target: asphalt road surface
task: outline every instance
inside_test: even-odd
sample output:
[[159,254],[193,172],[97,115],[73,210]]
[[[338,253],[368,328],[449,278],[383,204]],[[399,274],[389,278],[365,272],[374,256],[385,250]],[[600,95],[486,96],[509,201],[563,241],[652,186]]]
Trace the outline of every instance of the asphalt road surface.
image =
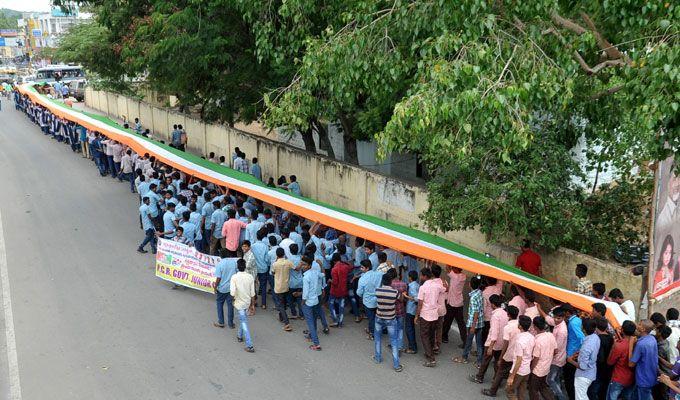
[[0,318],[0,380],[0,399],[52,400],[69,399],[295,399],[407,399],[480,398],[480,386],[469,383],[466,378],[474,368],[452,364],[450,356],[459,354],[456,342],[445,344],[437,368],[422,367],[423,354],[402,356],[403,373],[393,372],[387,351],[380,366],[372,362],[373,345],[362,332],[367,322],[358,325],[349,317],[345,328],[320,336],[323,352],[311,352],[302,336],[305,321],[293,321],[294,333],[283,332],[273,310],[258,310],[251,323],[256,353],[249,355],[235,339],[235,330],[214,328],[211,323],[216,319],[213,295],[191,290],[171,290],[171,285],[155,277],[153,256],[139,254],[134,250],[143,237],[138,225],[137,198],[129,192],[128,184],[100,177],[92,163],[44,134],[5,99],[0,116],[0,261],[3,310]]

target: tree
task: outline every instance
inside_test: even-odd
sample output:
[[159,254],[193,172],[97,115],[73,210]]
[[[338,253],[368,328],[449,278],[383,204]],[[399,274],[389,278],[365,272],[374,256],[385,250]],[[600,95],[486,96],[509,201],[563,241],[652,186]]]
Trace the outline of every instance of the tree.
[[[426,226],[437,231],[478,227],[494,241],[529,236],[548,249],[563,245],[607,255],[616,241],[629,237],[624,229],[642,225],[640,206],[648,196],[650,172],[644,168],[645,160],[662,159],[671,152],[679,153],[677,121],[679,102],[677,28],[669,22],[678,20],[680,8],[670,3],[637,6],[626,0],[602,2],[565,2],[543,1],[509,3],[472,0],[462,1],[398,1],[353,2],[343,26],[329,27],[321,37],[310,41],[294,80],[269,99],[269,124],[305,124],[310,115],[344,118],[349,129],[376,139],[381,156],[394,151],[410,151],[420,154],[433,178],[428,184],[430,208],[423,215]],[[590,144],[589,156],[597,149],[598,161],[589,167],[615,166],[621,191],[595,187],[587,194],[578,183],[584,175],[569,153],[582,134]],[[595,210],[613,196],[628,202],[618,210],[617,226],[594,225]],[[610,248],[600,247],[602,237],[607,237]],[[642,182],[632,185],[635,170]]]
[[105,87],[120,91],[128,90],[127,84],[124,80],[125,71],[120,58],[111,45],[111,34],[110,30],[94,21],[89,21],[75,25],[61,38],[53,56],[57,60],[64,62],[81,64],[85,69],[101,78]]
[[[97,34],[110,57],[92,60],[88,67],[113,81],[131,87],[129,78],[144,77],[147,84],[159,92],[176,95],[182,107],[198,106],[202,117],[209,121],[219,121],[231,124],[238,120],[249,122],[255,119],[262,106],[261,95],[267,86],[274,87],[279,84],[266,63],[258,62],[255,55],[253,38],[238,12],[228,3],[216,1],[206,2],[184,1],[148,0],[130,3],[123,7],[116,0],[99,0],[87,3],[96,8],[96,21],[91,28]],[[87,59],[86,49],[80,48],[81,54],[73,53],[76,58]],[[77,36],[77,32],[70,36],[74,42],[91,40]],[[108,63],[114,64],[114,68],[109,69]]]
[[0,11],[0,29],[18,29],[17,19],[21,18],[21,13],[13,10],[2,8]]

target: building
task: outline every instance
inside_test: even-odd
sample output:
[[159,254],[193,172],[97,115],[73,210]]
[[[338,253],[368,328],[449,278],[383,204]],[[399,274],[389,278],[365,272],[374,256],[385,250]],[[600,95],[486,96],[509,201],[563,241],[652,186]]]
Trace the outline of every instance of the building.
[[14,29],[0,29],[0,59],[8,59],[16,57],[22,55],[23,51],[23,43],[19,36],[18,31]]
[[32,56],[40,52],[41,48],[53,48],[58,46],[58,42],[61,36],[65,33],[73,26],[81,22],[92,18],[92,14],[88,13],[80,13],[77,7],[72,7],[70,11],[65,11],[58,7],[53,7],[50,13],[32,13],[34,12],[23,13],[22,18],[18,20],[18,24],[20,32],[25,48],[26,53]]

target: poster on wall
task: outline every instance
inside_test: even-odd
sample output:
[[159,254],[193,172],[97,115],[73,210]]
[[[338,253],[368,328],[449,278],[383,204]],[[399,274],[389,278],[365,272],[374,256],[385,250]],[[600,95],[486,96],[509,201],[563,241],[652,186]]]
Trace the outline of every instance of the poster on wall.
[[680,289],[680,165],[674,170],[674,159],[671,157],[659,163],[657,193],[657,203],[653,237],[654,259],[650,260],[649,283],[649,296],[657,301],[661,301],[669,298]]

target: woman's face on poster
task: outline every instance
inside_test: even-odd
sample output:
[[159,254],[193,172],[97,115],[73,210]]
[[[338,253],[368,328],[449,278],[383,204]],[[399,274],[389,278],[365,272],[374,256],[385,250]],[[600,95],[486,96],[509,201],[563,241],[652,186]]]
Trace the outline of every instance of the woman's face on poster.
[[662,267],[669,267],[671,262],[671,260],[673,253],[673,249],[672,247],[669,243],[664,250],[663,255],[663,263]]

